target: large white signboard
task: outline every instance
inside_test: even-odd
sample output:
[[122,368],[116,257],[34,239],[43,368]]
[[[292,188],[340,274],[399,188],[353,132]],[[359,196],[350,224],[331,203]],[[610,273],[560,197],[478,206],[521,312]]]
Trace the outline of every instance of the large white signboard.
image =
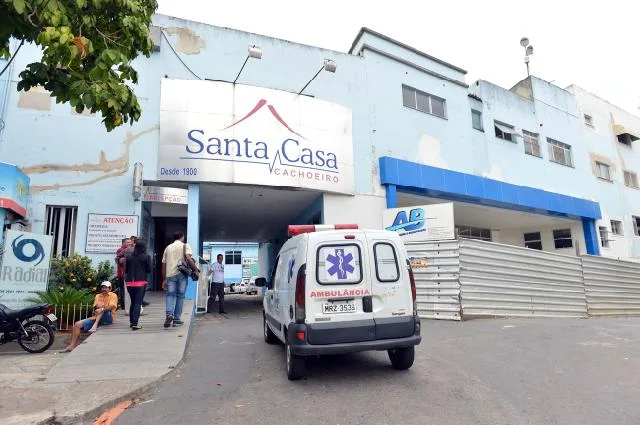
[[405,242],[406,241],[450,240],[455,238],[453,202],[440,204],[414,206],[401,208],[387,209],[383,211],[383,225],[384,229],[397,232]]
[[6,231],[0,278],[0,303],[10,308],[17,308],[32,304],[26,300],[35,297],[35,292],[46,291],[50,265],[52,240],[52,236],[11,230]]
[[87,235],[85,251],[89,253],[115,253],[122,245],[122,239],[127,238],[138,234],[138,215],[98,214],[89,214],[88,221]]
[[220,82],[162,79],[158,180],[216,182],[304,188],[347,194],[354,194],[354,179],[352,133],[352,113],[350,109],[340,105],[292,93],[258,87]]

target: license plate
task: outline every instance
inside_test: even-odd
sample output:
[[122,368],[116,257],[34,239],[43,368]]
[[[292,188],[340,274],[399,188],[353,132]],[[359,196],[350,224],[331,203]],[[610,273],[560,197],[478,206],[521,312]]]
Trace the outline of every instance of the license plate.
[[47,314],[47,316],[46,316],[50,321],[55,322],[57,320],[57,316],[56,318],[55,314]]
[[356,312],[355,300],[346,300],[344,301],[331,301],[323,303],[323,313],[327,314],[346,313],[351,313]]

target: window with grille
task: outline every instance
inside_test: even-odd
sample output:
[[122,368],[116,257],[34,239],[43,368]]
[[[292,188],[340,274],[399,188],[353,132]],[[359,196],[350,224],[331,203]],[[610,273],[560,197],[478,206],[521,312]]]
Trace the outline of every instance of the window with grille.
[[532,232],[530,233],[525,233],[524,236],[525,247],[532,249],[542,250],[541,232]]
[[636,190],[639,186],[638,185],[638,181],[637,174],[629,171],[624,171],[624,176],[625,184],[627,187],[636,188]]
[[530,132],[523,129],[523,137],[525,153],[534,156],[541,157],[541,151],[539,141],[539,134]]
[[610,166],[601,162],[596,161],[596,176],[601,179],[612,181],[611,173],[610,170]]
[[411,108],[429,114],[437,116],[441,118],[446,118],[446,100],[441,98],[405,85],[402,86],[403,106]]
[[549,157],[550,161],[555,162],[559,164],[572,167],[573,166],[571,152],[571,146],[567,144],[548,138],[547,139],[549,150]]
[[230,265],[238,265],[242,264],[242,258],[241,251],[225,251],[225,264]]
[[76,232],[77,214],[77,207],[73,206],[46,206],[46,218],[45,233],[53,237],[52,255],[56,257],[66,257],[74,254],[74,245]]
[[569,248],[573,247],[572,235],[570,229],[561,229],[557,230],[554,230],[553,233],[555,248],[558,249],[565,248]]
[[603,226],[599,226],[599,230],[601,245],[604,248],[609,248],[609,233],[607,227]]
[[623,226],[621,221],[613,220],[611,220],[611,233],[615,235],[623,235]]

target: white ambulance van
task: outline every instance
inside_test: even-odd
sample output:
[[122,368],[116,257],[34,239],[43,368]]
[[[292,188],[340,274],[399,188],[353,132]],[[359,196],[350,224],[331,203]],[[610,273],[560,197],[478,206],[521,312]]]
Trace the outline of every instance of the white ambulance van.
[[263,301],[263,316],[264,338],[267,343],[282,342],[285,346],[286,371],[289,379],[299,379],[305,374],[305,356],[348,353],[371,350],[387,350],[393,367],[400,370],[410,368],[414,362],[415,346],[421,342],[420,322],[416,309],[416,292],[414,279],[403,243],[395,232],[379,230],[359,230],[357,225],[304,225],[289,227],[289,239],[280,250],[269,279],[261,278],[255,284],[267,286]]

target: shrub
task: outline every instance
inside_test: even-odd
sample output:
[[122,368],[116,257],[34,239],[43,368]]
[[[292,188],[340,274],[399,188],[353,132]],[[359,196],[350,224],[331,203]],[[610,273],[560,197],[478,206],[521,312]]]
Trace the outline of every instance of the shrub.
[[35,297],[29,299],[28,302],[39,303],[47,303],[55,306],[55,313],[58,318],[61,325],[65,324],[69,326],[78,320],[88,317],[92,311],[92,305],[95,297],[88,288],[78,289],[71,286],[67,286],[62,289],[56,288],[52,288],[47,292],[37,292]]
[[114,262],[105,260],[99,263],[95,271],[95,275],[94,280],[97,285],[104,281],[111,281],[115,273],[114,270]]
[[69,286],[78,289],[89,289],[94,292],[97,289],[95,280],[96,276],[96,272],[93,268],[91,259],[74,253],[73,255],[65,258],[52,258],[51,265],[49,283],[49,288],[57,288],[61,290]]

